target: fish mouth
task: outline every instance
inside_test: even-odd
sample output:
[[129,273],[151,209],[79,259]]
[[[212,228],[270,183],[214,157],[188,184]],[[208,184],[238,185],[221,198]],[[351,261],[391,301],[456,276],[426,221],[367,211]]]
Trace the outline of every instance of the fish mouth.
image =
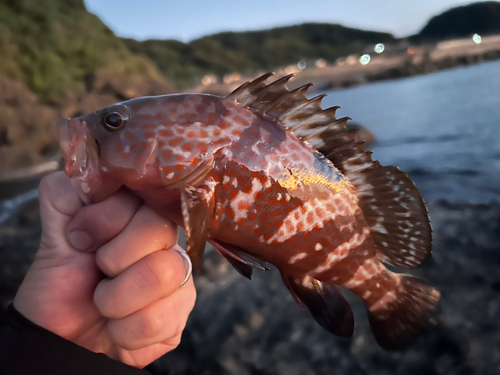
[[65,172],[70,177],[85,177],[87,173],[90,169],[91,165],[97,165],[98,152],[96,143],[90,132],[90,130],[86,125],[86,123],[77,118],[70,119],[65,118],[58,121],[57,125],[59,141],[65,160]]

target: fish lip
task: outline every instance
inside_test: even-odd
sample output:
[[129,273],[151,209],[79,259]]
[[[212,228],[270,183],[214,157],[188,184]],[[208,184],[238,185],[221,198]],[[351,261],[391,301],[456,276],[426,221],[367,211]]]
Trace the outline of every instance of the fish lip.
[[84,122],[77,118],[69,119],[70,118],[65,118],[58,121],[57,125],[59,141],[65,160],[65,172],[70,177],[81,177],[85,175],[89,167],[89,161],[93,158],[89,154],[92,148],[93,147],[88,147],[92,140],[93,139],[88,128]]

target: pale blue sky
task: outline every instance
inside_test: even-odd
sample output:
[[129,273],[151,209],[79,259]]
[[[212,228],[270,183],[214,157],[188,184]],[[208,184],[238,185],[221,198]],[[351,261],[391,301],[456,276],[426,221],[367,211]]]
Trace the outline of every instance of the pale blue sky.
[[186,41],[206,35],[222,31],[244,31],[309,22],[319,22],[338,23],[348,26],[371,30],[387,31],[399,36],[407,36],[415,33],[424,26],[429,18],[449,8],[474,2],[470,0],[176,0],[85,0],[88,10],[98,15],[118,36],[135,38],[141,40],[150,38],[165,39],[175,39]]

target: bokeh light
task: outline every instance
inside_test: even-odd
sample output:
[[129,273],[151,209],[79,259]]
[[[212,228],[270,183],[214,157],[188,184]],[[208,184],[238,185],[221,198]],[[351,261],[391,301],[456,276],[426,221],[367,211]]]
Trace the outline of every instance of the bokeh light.
[[305,60],[300,60],[297,64],[298,68],[302,70],[303,69],[305,69],[307,65]]
[[367,65],[371,60],[371,56],[369,54],[365,54],[360,57],[359,62],[363,65]]
[[480,35],[476,33],[476,34],[473,35],[472,40],[475,42],[473,43],[480,44],[482,41],[482,39]]
[[383,43],[379,43],[375,45],[374,50],[377,54],[379,54],[383,52],[384,52],[385,48],[385,45]]

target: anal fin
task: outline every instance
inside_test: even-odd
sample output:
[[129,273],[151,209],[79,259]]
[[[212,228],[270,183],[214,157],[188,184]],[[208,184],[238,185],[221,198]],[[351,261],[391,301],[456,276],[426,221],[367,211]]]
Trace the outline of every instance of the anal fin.
[[214,200],[213,197],[213,186],[209,184],[196,188],[190,185],[185,185],[181,190],[181,204],[186,236],[186,242],[187,252],[193,264],[193,268],[199,273],[201,269],[201,264],[208,233],[208,226],[209,220],[213,215]]
[[242,275],[250,280],[252,275],[254,268],[264,270],[268,270],[270,269],[265,262],[247,253],[243,250],[236,246],[229,244],[224,243],[220,241],[213,239],[209,239],[209,243]]
[[345,337],[351,337],[354,332],[355,324],[353,312],[348,302],[342,293],[339,287],[325,283],[307,276],[300,280],[283,275],[284,282],[292,294],[302,307],[307,306],[315,320],[325,329],[338,336]]

